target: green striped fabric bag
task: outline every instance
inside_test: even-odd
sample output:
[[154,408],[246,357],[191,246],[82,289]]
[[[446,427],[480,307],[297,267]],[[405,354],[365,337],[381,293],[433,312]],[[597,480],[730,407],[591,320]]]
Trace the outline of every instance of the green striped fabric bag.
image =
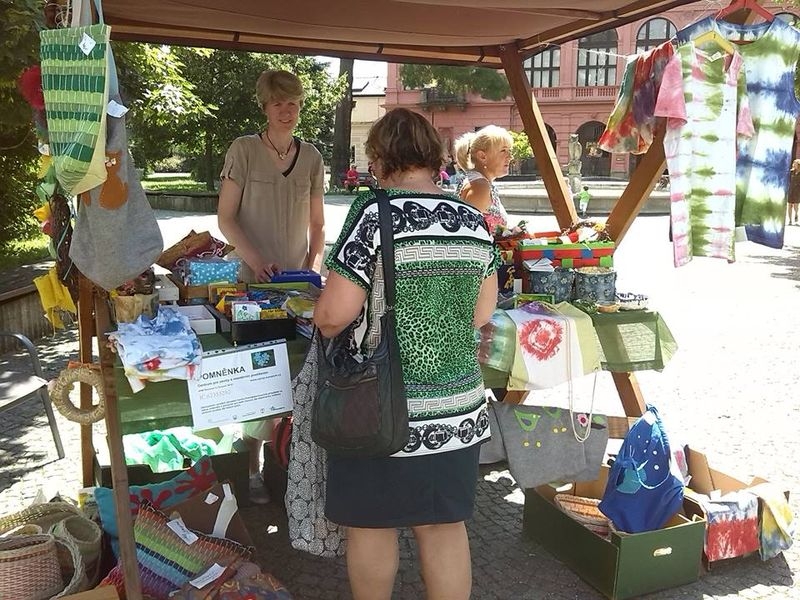
[[76,195],[96,187],[106,180],[105,152],[106,132],[106,108],[108,101],[109,86],[108,62],[110,27],[103,24],[40,31],[42,81],[48,126],[50,151],[54,161],[56,177],[67,192]]

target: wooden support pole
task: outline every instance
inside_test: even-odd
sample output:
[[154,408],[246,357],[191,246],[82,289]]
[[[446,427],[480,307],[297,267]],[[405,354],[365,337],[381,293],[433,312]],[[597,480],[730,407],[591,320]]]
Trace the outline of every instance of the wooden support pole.
[[617,390],[626,416],[631,417],[638,417],[644,414],[646,407],[640,388],[634,374],[629,372],[612,372],[612,377]]
[[540,110],[532,94],[531,88],[522,66],[522,60],[516,49],[510,46],[501,46],[500,55],[503,67],[537,162],[555,216],[560,228],[564,229],[572,225],[577,219],[577,214],[569,192],[557,157],[549,136]]
[[114,355],[106,342],[104,334],[112,330],[108,305],[105,299],[95,296],[95,308],[96,328],[105,395],[105,418],[113,484],[113,494],[118,526],[120,554],[123,571],[126,596],[127,600],[142,600],[141,584],[138,567],[130,504],[128,475],[122,442],[122,428],[118,409],[116,387],[114,375]]
[[[88,364],[93,362],[92,341],[95,334],[94,313],[94,292],[93,283],[81,274],[78,278],[78,317],[79,339],[79,362]],[[91,424],[81,424],[80,429],[82,476],[83,486],[89,487],[94,485],[93,463],[94,453]],[[79,387],[80,391],[80,409],[89,410],[92,405],[92,386],[86,383],[81,382]]]
[[665,163],[665,154],[663,145],[664,127],[659,127],[656,131],[653,142],[633,173],[629,182],[621,196],[614,206],[606,222],[606,229],[612,239],[619,245],[628,229],[646,201],[654,188],[663,171]]

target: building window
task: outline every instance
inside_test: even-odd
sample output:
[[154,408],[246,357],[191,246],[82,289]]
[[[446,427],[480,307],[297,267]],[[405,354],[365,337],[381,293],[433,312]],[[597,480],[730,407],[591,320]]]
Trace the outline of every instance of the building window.
[[636,44],[636,53],[643,52],[659,46],[674,37],[677,31],[675,25],[669,20],[662,18],[654,18],[644,23],[638,30]]
[[616,84],[617,42],[617,35],[615,30],[609,30],[586,37],[580,38],[578,45],[578,57],[577,86],[583,87],[590,86],[608,86]]
[[775,13],[775,17],[782,20],[792,26],[796,28],[800,29],[800,17],[792,13],[788,12]]
[[531,87],[536,88],[558,87],[560,83],[560,48],[557,47],[544,50],[528,58],[524,62],[524,67],[527,73]]

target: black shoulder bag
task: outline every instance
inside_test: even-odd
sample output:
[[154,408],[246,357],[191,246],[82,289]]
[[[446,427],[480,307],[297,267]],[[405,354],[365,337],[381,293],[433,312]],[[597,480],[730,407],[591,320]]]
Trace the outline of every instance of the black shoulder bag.
[[360,361],[352,355],[349,344],[352,325],[330,341],[324,340],[318,330],[313,334],[320,337],[316,345],[318,353],[318,389],[312,410],[312,439],[332,455],[367,458],[388,456],[399,451],[408,443],[409,435],[408,409],[402,374],[400,351],[396,336],[395,297],[395,273],[392,220],[390,203],[386,191],[377,189],[381,247],[386,303],[386,310],[381,319],[381,339],[372,356]]

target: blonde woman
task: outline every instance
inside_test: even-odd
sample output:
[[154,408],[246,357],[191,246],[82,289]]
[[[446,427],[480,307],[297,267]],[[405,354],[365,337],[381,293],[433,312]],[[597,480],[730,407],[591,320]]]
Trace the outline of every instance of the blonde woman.
[[[324,173],[322,156],[313,145],[303,142],[293,135],[303,102],[304,94],[302,83],[296,75],[283,70],[268,70],[261,73],[256,85],[256,98],[268,122],[263,132],[234,139],[227,153],[222,171],[218,207],[218,225],[228,242],[235,246],[234,254],[243,260],[241,280],[249,283],[269,281],[273,275],[283,270],[308,269],[319,271],[324,245]],[[271,437],[272,419],[245,423],[244,429],[245,439],[250,455],[251,501],[265,504],[269,499],[260,477],[259,470],[262,442]]]
[[508,228],[508,215],[500,200],[494,180],[508,174],[513,141],[509,132],[503,128],[493,125],[489,125],[475,132],[468,132],[457,139],[454,147],[457,164],[464,172],[465,177],[458,191],[460,197],[466,202],[482,212],[489,230],[493,235],[497,233],[498,228],[502,230]]

